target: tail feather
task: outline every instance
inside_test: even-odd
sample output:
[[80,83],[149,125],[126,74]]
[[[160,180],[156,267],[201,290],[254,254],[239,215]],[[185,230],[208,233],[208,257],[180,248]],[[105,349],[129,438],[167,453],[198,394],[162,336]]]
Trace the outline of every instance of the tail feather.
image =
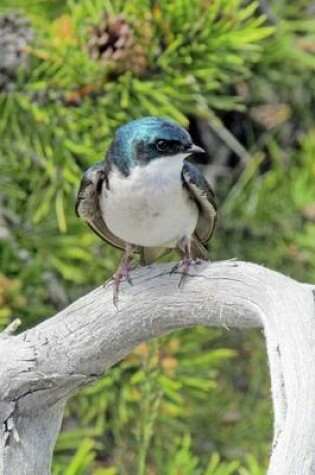
[[[172,251],[173,250],[169,248],[157,247],[140,247],[139,251],[140,255],[140,261],[141,265],[148,265],[156,261],[156,260]],[[193,259],[199,259],[209,261],[210,257],[208,252],[201,242],[194,236],[193,236],[191,240],[191,255]],[[182,256],[184,252],[179,243],[174,250]]]
[[140,250],[140,263],[143,265],[148,265],[152,263],[158,259],[160,257],[161,257],[171,251],[172,250],[168,248],[158,247],[141,247]]

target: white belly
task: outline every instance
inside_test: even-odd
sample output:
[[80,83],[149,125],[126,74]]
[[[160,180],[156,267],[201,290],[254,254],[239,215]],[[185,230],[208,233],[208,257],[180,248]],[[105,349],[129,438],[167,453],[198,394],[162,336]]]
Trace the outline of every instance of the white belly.
[[187,191],[183,188],[181,180],[182,158],[168,157],[154,160],[145,167],[135,167],[128,178],[121,175],[117,169],[112,170],[110,178],[110,191],[104,186],[102,192],[101,207],[104,220],[111,231],[118,237],[126,242],[137,245],[151,247],[160,246],[175,247],[177,242],[184,237],[190,237],[195,230],[198,218],[198,210],[196,204],[190,199]]

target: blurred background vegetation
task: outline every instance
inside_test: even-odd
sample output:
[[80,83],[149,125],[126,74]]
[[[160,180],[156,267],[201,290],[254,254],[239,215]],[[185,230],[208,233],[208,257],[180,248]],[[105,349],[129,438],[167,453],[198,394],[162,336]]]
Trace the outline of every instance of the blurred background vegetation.
[[[315,22],[313,1],[169,0],[68,0],[0,0],[0,244],[1,262],[0,285],[0,323],[3,328],[15,317],[21,317],[25,328],[40,322],[110,277],[117,265],[120,253],[99,240],[74,214],[74,201],[82,170],[102,159],[118,125],[148,114],[169,117],[188,127],[196,142],[207,149],[210,163],[201,165],[217,192],[220,212],[217,229],[209,247],[213,260],[240,258],[268,266],[303,281],[315,282]],[[176,333],[138,348],[94,385],[85,389],[67,405],[63,428],[56,446],[53,475],[230,475],[265,474],[272,435],[272,420],[269,379],[262,333],[197,328]]]

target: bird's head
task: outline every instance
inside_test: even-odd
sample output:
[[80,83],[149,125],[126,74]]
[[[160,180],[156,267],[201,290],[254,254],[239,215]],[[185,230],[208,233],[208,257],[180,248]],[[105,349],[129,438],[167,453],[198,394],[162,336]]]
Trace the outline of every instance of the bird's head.
[[129,175],[131,169],[135,166],[140,165],[144,166],[153,160],[167,157],[171,160],[175,158],[179,158],[183,159],[193,154],[205,153],[202,149],[194,144],[188,132],[176,123],[169,120],[153,117],[147,117],[127,123],[119,128],[116,133],[115,138],[108,152],[108,159],[119,168],[119,169],[125,176]]

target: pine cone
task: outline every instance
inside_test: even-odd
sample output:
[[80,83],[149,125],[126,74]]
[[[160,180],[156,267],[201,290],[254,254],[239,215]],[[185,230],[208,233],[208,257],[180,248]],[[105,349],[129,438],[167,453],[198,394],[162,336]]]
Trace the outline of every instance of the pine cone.
[[129,70],[136,75],[140,75],[146,70],[147,64],[147,60],[144,48],[136,39],[132,28],[122,16],[112,17],[105,13],[102,20],[99,24],[92,27],[89,32],[90,38],[87,44],[87,48],[91,58],[98,61],[102,61],[106,67],[109,67],[113,73],[119,75]]
[[6,88],[14,81],[18,68],[26,63],[27,57],[28,55],[26,47],[30,44],[34,37],[33,29],[31,28],[29,20],[12,14],[7,14],[3,15],[0,15],[0,90]]

